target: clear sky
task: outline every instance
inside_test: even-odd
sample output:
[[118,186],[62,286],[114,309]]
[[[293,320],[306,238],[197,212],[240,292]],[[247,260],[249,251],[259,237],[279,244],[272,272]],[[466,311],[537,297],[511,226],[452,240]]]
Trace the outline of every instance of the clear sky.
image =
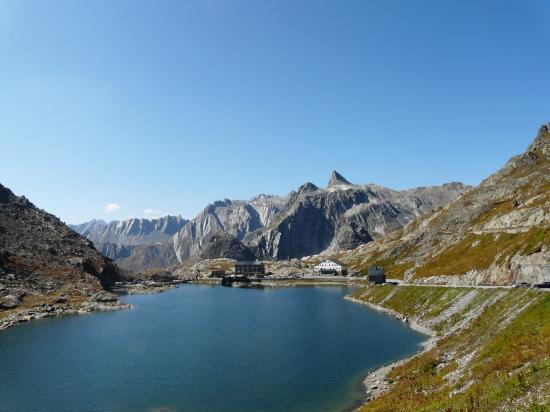
[[186,0],[176,1],[154,0],[0,0],[0,182],[71,224],[95,218],[111,219],[171,213],[192,217],[210,202],[221,198],[246,199],[260,193],[285,194],[307,181],[324,186],[333,168],[355,183],[375,183],[397,189],[455,181],[476,184],[530,144],[540,124],[550,121],[550,1],[354,0],[331,1],[280,0]]

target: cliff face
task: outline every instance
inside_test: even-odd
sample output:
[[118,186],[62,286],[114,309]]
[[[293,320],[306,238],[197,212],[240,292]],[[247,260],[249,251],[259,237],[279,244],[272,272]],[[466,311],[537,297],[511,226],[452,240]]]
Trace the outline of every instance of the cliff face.
[[445,205],[469,188],[461,183],[453,183],[435,187],[418,188],[402,191],[396,191],[375,185],[353,185],[336,172],[332,172],[327,189],[320,188],[311,183],[306,183],[293,193],[282,212],[276,217],[271,225],[247,236],[244,241],[261,257],[279,259],[307,256],[324,252],[329,253],[356,247],[398,229],[427,212]]
[[174,251],[180,263],[201,250],[209,242],[213,235],[222,231],[241,241],[249,233],[269,225],[282,209],[286,201],[286,198],[265,195],[261,195],[248,201],[240,201],[228,200],[218,201],[208,206],[204,210],[181,229],[173,238]]
[[14,309],[20,307],[31,307],[48,303],[93,301],[98,299],[113,302],[118,300],[115,295],[104,294],[104,287],[109,287],[117,281],[122,280],[126,277],[112,261],[97,251],[89,240],[73,231],[54,216],[36,207],[24,197],[15,196],[8,188],[0,185],[0,311]]
[[132,245],[151,244],[159,242],[161,243],[170,240],[176,232],[180,230],[188,221],[179,216],[172,216],[168,215],[157,219],[129,219],[107,223],[101,220],[94,220],[78,225],[69,225],[72,229],[85,236],[101,249],[101,245],[108,243],[127,246]]
[[177,259],[172,246],[172,238],[188,221],[179,216],[172,216],[168,215],[157,219],[130,219],[106,223],[101,220],[94,220],[78,225],[71,226],[74,230],[90,239],[103,254],[113,260],[123,269],[133,271],[141,271],[152,268],[166,268],[176,263]]
[[225,258],[223,259],[232,259],[240,261],[247,261],[254,260],[255,256],[252,251],[236,238],[225,232],[218,232],[210,238],[206,244],[197,255],[198,260]]
[[388,267],[391,277],[402,277],[412,282],[480,284],[510,284],[518,282],[538,283],[550,279],[550,138],[549,125],[541,126],[537,136],[526,152],[513,158],[500,170],[486,179],[477,187],[469,191],[441,210],[423,217],[388,237],[342,254],[340,258],[348,261],[353,267],[365,269],[369,264],[380,264]]
[[[240,242],[247,234],[268,225],[282,209],[287,198],[262,194],[248,201],[226,199],[209,205],[190,222],[178,216],[167,216],[157,219],[133,219],[112,222],[108,224],[100,220],[95,220],[70,227],[89,238],[104,255],[112,259],[121,267],[127,270],[138,271],[154,268],[167,268],[182,262],[191,256],[200,252],[204,247],[209,246],[206,255],[211,255],[219,252],[217,257],[223,257],[231,249],[229,244],[221,244],[219,239],[213,237],[219,233],[224,233]],[[241,244],[237,249],[249,256],[250,250]],[[217,241],[216,245],[210,245],[213,239]]]

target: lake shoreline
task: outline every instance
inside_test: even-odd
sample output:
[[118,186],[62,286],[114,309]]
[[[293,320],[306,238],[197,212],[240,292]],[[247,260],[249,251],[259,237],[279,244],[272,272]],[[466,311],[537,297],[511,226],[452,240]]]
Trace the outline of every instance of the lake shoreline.
[[[85,301],[76,303],[44,303],[37,306],[14,309],[3,313],[0,311],[0,320],[0,331],[34,320],[60,316],[83,314],[93,312],[131,309],[133,305],[129,305],[119,300],[118,301],[106,302]],[[153,285],[139,284],[135,285],[131,284],[126,284],[110,289],[110,292],[120,295],[145,295],[162,293],[177,288],[183,284],[195,284],[215,286],[221,285],[221,280],[215,279],[199,279],[173,282],[163,282]],[[308,280],[290,279],[288,280],[272,280],[263,283],[259,282],[251,285],[253,287],[259,286],[276,288],[291,287],[322,286],[360,286],[343,279],[329,281],[325,280]]]
[[[400,313],[391,309],[355,298],[348,295],[343,298],[348,301],[362,305],[378,312],[384,313],[393,317],[403,322],[410,328],[429,337],[422,343],[422,349],[414,354],[410,356],[380,367],[368,373],[363,380],[363,385],[366,397],[365,402],[369,402],[378,397],[389,390],[390,386],[386,379],[387,376],[394,368],[402,365],[414,358],[434,348],[437,342],[437,333],[433,330],[420,323],[416,320],[412,320]],[[355,409],[359,411],[360,407]]]
[[114,302],[106,302],[102,303],[89,301],[85,301],[77,304],[72,303],[54,304],[45,304],[42,306],[20,309],[9,313],[7,316],[0,318],[0,331],[35,320],[53,317],[59,317],[69,315],[77,315],[95,312],[100,312],[131,309],[133,306],[120,301]]
[[[412,329],[428,336],[428,339],[422,342],[422,349],[414,354],[371,371],[363,378],[361,383],[363,400],[355,403],[346,408],[345,411],[356,411],[363,405],[379,396],[391,388],[385,378],[394,368],[433,348],[437,341],[436,332],[414,320],[409,319],[400,313],[388,308],[358,299],[348,295],[342,299],[365,306],[378,312],[384,313],[400,320]],[[46,305],[18,310],[0,319],[0,331],[34,320],[71,315],[79,315],[93,312],[123,310],[132,308],[134,306],[119,300],[115,302],[106,302],[102,303],[89,301],[73,304],[67,303]],[[338,287],[353,286],[357,287],[362,285],[354,284],[344,280],[339,281],[287,280],[272,280],[263,284],[259,283],[253,286],[263,286],[269,288],[279,288],[317,286],[333,286]],[[131,287],[118,288],[112,292],[129,295],[140,294],[144,295],[161,293],[179,287],[179,285],[171,284],[172,285]],[[184,283],[220,286],[219,282],[195,280]]]
[[[234,315],[234,319],[244,319],[241,323],[244,328],[248,328],[245,314],[250,313],[246,308],[247,303],[252,308],[257,308],[263,319],[258,322],[260,331],[266,335],[257,342],[261,343],[273,340],[274,330],[278,330],[277,324],[287,324],[294,331],[293,335],[301,331],[306,342],[321,342],[323,337],[327,338],[322,346],[321,352],[311,356],[310,350],[305,350],[305,354],[304,367],[303,380],[297,381],[293,384],[287,400],[277,400],[273,404],[291,405],[294,399],[313,411],[324,405],[332,405],[331,410],[339,410],[350,412],[364,403],[364,394],[361,382],[365,369],[376,367],[376,356],[361,351],[361,345],[369,336],[370,327],[362,328],[352,328],[358,332],[342,334],[342,331],[349,332],[349,326],[338,327],[341,323],[336,319],[342,319],[340,315],[349,315],[348,319],[358,325],[355,321],[364,320],[384,328],[386,323],[389,329],[395,331],[391,338],[399,346],[406,336],[412,339],[405,352],[399,349],[392,350],[384,359],[388,362],[415,351],[423,337],[418,335],[379,315],[348,304],[341,298],[354,291],[348,288],[342,289],[339,285],[333,288],[308,288],[304,287],[288,288],[279,288],[287,292],[276,293],[263,293],[251,290],[247,291],[228,288],[212,288],[204,286],[190,284],[188,288],[180,288],[179,294],[175,288],[171,293],[161,295],[120,297],[127,303],[136,305],[137,310],[121,314],[85,317],[85,321],[74,318],[67,323],[67,331],[63,322],[52,322],[53,328],[50,328],[50,322],[36,322],[36,327],[24,328],[6,336],[6,342],[16,342],[16,339],[24,338],[26,342],[36,342],[35,346],[39,345],[40,339],[29,339],[31,335],[43,333],[54,341],[61,336],[75,336],[85,347],[91,338],[95,336],[94,327],[106,333],[98,341],[98,346],[93,346],[99,353],[103,353],[102,345],[111,348],[120,348],[115,350],[115,358],[120,361],[122,366],[131,364],[141,356],[141,352],[126,351],[118,346],[109,344],[111,338],[116,342],[120,341],[121,337],[128,338],[128,334],[143,337],[144,330],[152,328],[144,328],[148,321],[154,322],[153,331],[160,324],[159,319],[171,319],[162,308],[168,308],[178,314],[182,314],[181,321],[167,323],[166,328],[171,336],[186,337],[181,340],[190,343],[189,347],[199,348],[198,342],[203,342],[202,335],[211,336],[210,332],[200,322],[196,322],[196,313],[209,313],[206,318],[218,325],[227,325],[227,320],[225,316],[219,316],[218,305],[223,302],[225,307],[234,309],[227,311]],[[344,351],[338,365],[342,364],[344,369],[332,372],[333,367],[324,368],[333,361],[322,361],[330,358],[335,354],[334,345],[339,345],[343,342],[340,336],[352,336],[351,341],[360,352]],[[310,310],[317,307],[330,308],[335,310],[328,310],[316,319],[320,328],[314,328],[311,332],[303,332],[303,321],[310,318]],[[157,348],[157,358],[166,360],[164,353],[171,357],[173,352],[171,344],[161,338],[157,341],[161,346]],[[227,342],[240,342],[243,336],[242,327],[237,325],[237,333],[234,325],[227,328]],[[279,349],[290,355],[282,357],[288,361],[282,365],[289,365],[290,370],[295,371],[295,355],[286,349],[294,344],[282,342]],[[231,372],[234,366],[239,365],[238,370],[230,373],[224,372],[228,376],[214,379],[216,386],[223,382],[224,388],[233,376],[239,376],[241,361],[226,369]],[[320,392],[316,380],[326,375],[338,377],[338,391],[325,379],[318,382],[321,388],[329,389]],[[80,357],[77,350],[71,357],[81,362],[95,364],[96,356]],[[124,401],[130,411],[135,405],[141,405],[140,400],[136,401],[135,397],[128,395]],[[47,350],[58,354],[64,361],[66,355],[58,344],[52,344]],[[154,400],[154,405],[161,405],[165,400],[164,395],[152,390],[151,395],[159,399]],[[334,334],[326,335],[326,319],[331,319],[335,322],[328,322],[337,328]],[[194,333],[190,334],[174,333],[172,328],[189,331],[191,325],[196,326],[198,335]],[[232,354],[235,349],[225,349],[215,345],[213,353],[224,354]],[[16,351],[16,344],[10,348],[14,351],[13,363],[17,362],[17,356],[28,356]],[[12,402],[16,405],[27,402],[23,399],[17,399],[18,395],[14,395]],[[151,335],[156,343],[159,336],[158,331],[164,329],[161,325],[158,330]],[[302,311],[296,311],[292,301],[307,309]],[[295,390],[300,384],[304,385],[307,395],[302,395],[301,390]],[[282,310],[285,315],[274,319],[273,314]],[[215,356],[207,359],[232,359],[226,356]],[[142,405],[146,405],[151,398],[144,395]],[[34,348],[32,356],[43,356]],[[197,404],[209,405],[198,397]],[[285,308],[281,308],[281,302],[290,302]],[[198,369],[198,376],[204,375],[202,369]],[[238,402],[249,402],[247,396]],[[188,304],[187,310],[182,311],[181,307]],[[124,359],[131,359],[133,362],[123,363]],[[83,388],[82,393],[87,394],[89,389]],[[304,402],[303,396],[307,397],[311,402]],[[181,398],[178,402],[187,402],[186,398]],[[254,396],[263,396],[261,390]],[[286,387],[285,383],[281,380],[281,388]],[[310,345],[306,345],[301,348],[302,352]],[[215,369],[221,365],[211,365]],[[373,360],[363,362],[364,358]],[[174,376],[178,376],[180,372],[176,371]],[[153,369],[156,362],[151,362]],[[145,374],[146,380],[151,375]],[[72,314],[84,312],[73,311]],[[203,308],[211,308],[205,312]],[[219,401],[219,405],[227,401]],[[377,344],[380,350],[382,344]],[[24,346],[31,352],[29,346]],[[6,357],[11,355],[6,351]],[[177,357],[178,362],[183,358]],[[270,359],[269,355],[263,359]],[[98,371],[102,374],[103,368]],[[318,306],[321,302],[324,306]],[[166,362],[172,365],[174,362]],[[60,379],[64,379],[62,373]],[[320,402],[326,398],[326,402]],[[251,366],[253,372],[255,367]],[[271,321],[275,322],[272,326]]]

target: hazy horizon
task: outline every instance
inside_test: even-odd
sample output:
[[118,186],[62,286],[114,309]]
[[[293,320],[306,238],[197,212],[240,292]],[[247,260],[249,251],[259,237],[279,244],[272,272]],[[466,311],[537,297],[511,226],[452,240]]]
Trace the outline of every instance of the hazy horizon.
[[457,180],[474,186],[530,144],[540,124],[550,121],[548,68],[550,61],[550,36],[545,28],[550,5],[542,1],[444,2],[432,0],[416,4],[403,0],[384,2],[351,0],[344,3],[299,1],[144,1],[91,2],[6,0],[0,4],[0,51],[4,57],[0,70],[0,153],[0,183],[69,223],[178,214],[191,219],[212,201],[223,199],[249,199],[261,193],[285,195],[308,180],[323,188],[334,169],[355,184],[374,183],[395,189],[435,185]]

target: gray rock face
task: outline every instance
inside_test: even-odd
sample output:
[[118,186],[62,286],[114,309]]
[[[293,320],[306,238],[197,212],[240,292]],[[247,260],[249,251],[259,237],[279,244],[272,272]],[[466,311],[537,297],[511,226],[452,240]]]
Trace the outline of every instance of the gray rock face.
[[[209,245],[204,259],[224,258],[232,249],[236,257],[244,247],[258,257],[273,259],[282,259],[307,256],[325,251],[335,251],[349,249],[370,241],[399,228],[426,212],[447,204],[469,188],[461,183],[452,183],[436,187],[424,187],[402,191],[396,191],[374,185],[353,185],[335,170],[331,175],[326,190],[308,182],[286,197],[260,195],[248,201],[226,199],[209,205],[191,221],[170,216],[153,221],[135,219],[107,224],[101,221],[94,221],[74,227],[87,235],[105,255],[115,260],[122,268],[135,271],[153,268],[164,268],[181,263],[200,252]],[[221,232],[239,242],[238,249],[236,244],[220,243],[220,238],[212,245],[212,238]]]
[[242,240],[249,233],[269,225],[282,209],[287,198],[265,195],[260,195],[248,201],[228,200],[218,201],[208,206],[196,217],[183,227],[173,238],[173,245],[177,260],[181,262],[198,252],[209,242],[213,235],[222,231],[232,236],[238,240]]
[[226,259],[234,259],[240,261],[247,261],[254,260],[255,256],[251,250],[235,237],[223,231],[222,231],[215,234],[210,238],[197,255],[198,260],[225,258]]
[[172,243],[168,241],[163,243],[135,245],[129,245],[103,244],[103,253],[107,256],[111,257],[112,252],[113,258],[118,265],[126,270],[136,272],[140,272],[148,269],[169,268],[178,262],[174,253]]
[[79,233],[89,238],[95,236],[99,233],[104,232],[108,224],[104,220],[98,219],[94,219],[92,220],[81,224],[75,225],[68,224],[69,227]]
[[292,193],[284,209],[274,220],[272,224],[247,236],[244,241],[259,257],[276,259],[297,258],[325,252],[333,252],[352,248],[377,238],[402,227],[424,213],[445,205],[470,188],[462,183],[454,183],[433,187],[424,187],[401,191],[395,191],[372,184],[366,185],[354,185],[334,171],[330,178],[327,189],[321,189],[311,183],[304,184],[296,192]]
[[[181,262],[200,251],[205,246],[210,244],[214,235],[223,232],[240,242],[248,233],[262,228],[271,223],[284,206],[286,198],[262,194],[248,201],[226,199],[209,205],[190,222],[178,216],[167,216],[156,220],[138,219],[112,222],[108,224],[96,220],[79,225],[73,225],[74,229],[87,236],[104,255],[112,259],[121,267],[127,270],[138,271],[154,268],[166,268]],[[207,254],[212,255],[217,251],[221,252],[217,257],[221,257],[228,252],[223,245],[216,243],[216,247],[210,245]],[[250,252],[243,244],[244,249],[240,253],[246,254]]]
[[333,171],[329,179],[328,183],[327,188],[330,188],[340,186],[349,186],[352,184],[340,174],[336,171]]
[[101,220],[94,220],[78,225],[69,225],[72,229],[89,238],[94,244],[99,245],[110,243],[120,245],[135,245],[161,243],[170,240],[188,221],[179,216],[168,216],[170,215],[155,219],[131,219],[120,221],[114,221],[107,224]]
[[179,216],[168,216],[155,219],[131,219],[106,223],[101,220],[94,220],[78,225],[71,226],[74,230],[90,239],[98,249],[106,256],[112,259],[121,267],[127,270],[138,271],[153,268],[163,268],[171,266],[177,261],[172,245],[172,238],[188,221]]

